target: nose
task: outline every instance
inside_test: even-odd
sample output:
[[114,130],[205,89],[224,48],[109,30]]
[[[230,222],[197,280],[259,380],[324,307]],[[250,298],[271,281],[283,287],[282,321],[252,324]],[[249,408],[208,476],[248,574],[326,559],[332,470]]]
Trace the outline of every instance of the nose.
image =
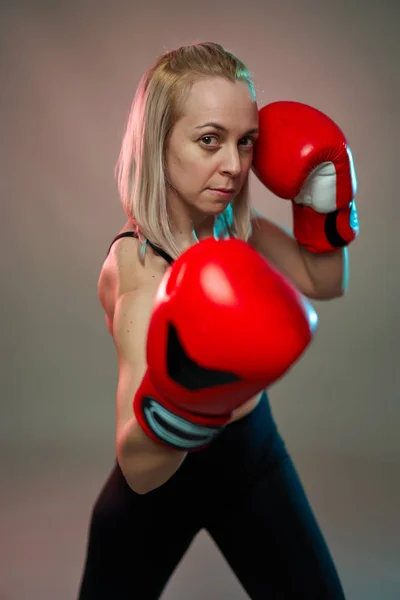
[[242,166],[239,151],[236,145],[235,147],[225,147],[224,152],[220,165],[220,170],[222,174],[231,176],[232,177],[236,177],[240,174]]

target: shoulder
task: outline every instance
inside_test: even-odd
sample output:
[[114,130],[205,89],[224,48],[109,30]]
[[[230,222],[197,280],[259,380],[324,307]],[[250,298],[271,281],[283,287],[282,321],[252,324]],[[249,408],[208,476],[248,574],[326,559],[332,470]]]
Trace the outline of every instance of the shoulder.
[[262,253],[263,248],[262,247],[261,241],[265,240],[263,233],[270,223],[266,218],[253,207],[252,206],[250,214],[250,218],[251,232],[248,241],[249,244]]
[[275,257],[277,252],[286,252],[289,250],[293,250],[297,252],[297,245],[291,232],[285,227],[278,225],[253,208],[251,214],[251,233],[248,241],[251,245],[268,258],[271,258],[270,254]]
[[150,290],[157,287],[168,265],[162,258],[156,255],[149,246],[147,249],[143,260],[140,256],[140,241],[133,236],[120,238],[114,242],[101,268],[98,280],[98,296],[106,314],[107,326],[112,321],[114,309],[118,298],[145,288]]
[[139,241],[133,237],[125,237],[117,240],[113,243],[108,254],[103,263],[100,272],[98,280],[98,290],[101,301],[104,294],[109,294],[112,288],[115,293],[122,287],[122,292],[131,290],[138,283],[138,276],[141,272],[140,261],[138,257],[139,249]]

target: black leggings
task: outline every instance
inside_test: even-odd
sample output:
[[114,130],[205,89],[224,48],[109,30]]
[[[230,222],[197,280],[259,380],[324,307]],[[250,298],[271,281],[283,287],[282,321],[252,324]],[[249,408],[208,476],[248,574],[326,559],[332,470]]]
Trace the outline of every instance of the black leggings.
[[138,495],[129,488],[117,463],[101,492],[92,512],[86,561],[78,600],[154,600],[159,598],[173,572],[198,532],[203,528],[210,534],[252,600],[344,600],[344,594],[331,556],[306,497],[301,483],[272,417],[268,399],[265,394],[256,409],[242,419],[227,426],[223,433],[206,450],[188,455],[179,469],[164,485],[145,495]]

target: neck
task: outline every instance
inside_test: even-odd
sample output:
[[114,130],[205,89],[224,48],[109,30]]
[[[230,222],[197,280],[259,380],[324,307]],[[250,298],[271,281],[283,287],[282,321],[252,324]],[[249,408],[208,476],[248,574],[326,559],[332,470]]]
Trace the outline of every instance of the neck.
[[174,202],[169,202],[169,214],[171,230],[179,250],[183,251],[199,241],[208,237],[212,237],[214,232],[214,223],[215,217],[206,215],[186,206],[182,206],[177,207]]
[[208,217],[197,226],[192,220],[186,227],[181,221],[175,226],[171,221],[171,229],[176,243],[180,251],[181,252],[201,240],[213,236],[214,231],[213,227],[214,217]]

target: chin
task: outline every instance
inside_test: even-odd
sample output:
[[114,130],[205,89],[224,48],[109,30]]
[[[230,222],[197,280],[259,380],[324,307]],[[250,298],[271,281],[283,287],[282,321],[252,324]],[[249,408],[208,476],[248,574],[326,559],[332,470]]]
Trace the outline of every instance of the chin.
[[223,213],[229,205],[229,201],[221,201],[217,202],[214,202],[210,204],[207,208],[203,207],[203,212],[204,212],[210,216],[215,216]]
[[231,203],[233,199],[231,196],[224,198],[215,196],[207,193],[197,198],[197,202],[195,202],[195,206],[197,211],[202,214],[210,217],[213,216],[217,216],[223,213]]

